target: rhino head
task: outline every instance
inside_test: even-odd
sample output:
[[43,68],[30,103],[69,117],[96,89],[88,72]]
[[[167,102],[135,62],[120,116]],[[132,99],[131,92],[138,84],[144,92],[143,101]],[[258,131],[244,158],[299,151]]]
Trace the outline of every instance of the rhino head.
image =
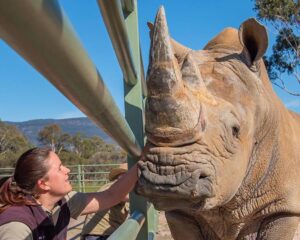
[[180,209],[206,210],[224,205],[232,199],[242,186],[251,168],[251,156],[262,126],[254,126],[261,121],[264,117],[258,114],[267,106],[265,98],[261,99],[260,94],[262,82],[269,79],[262,80],[260,66],[264,65],[261,59],[267,47],[267,36],[265,28],[253,19],[246,20],[238,30],[231,28],[226,29],[207,44],[204,49],[195,51],[181,45],[173,40],[169,35],[164,9],[160,8],[151,31],[151,44],[149,65],[147,75],[148,96],[145,109],[146,123],[145,128],[147,139],[143,158],[139,163],[139,179],[136,190],[151,201],[157,209],[165,210]]

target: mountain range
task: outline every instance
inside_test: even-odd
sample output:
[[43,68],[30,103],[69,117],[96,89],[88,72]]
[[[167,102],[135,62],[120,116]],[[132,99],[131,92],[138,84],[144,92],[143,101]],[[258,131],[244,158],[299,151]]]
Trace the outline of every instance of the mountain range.
[[96,126],[92,121],[87,118],[82,117],[82,118],[58,119],[40,119],[32,120],[21,122],[16,122],[6,121],[7,124],[13,125],[17,127],[34,145],[38,145],[38,132],[46,126],[52,124],[56,124],[60,126],[63,132],[65,132],[71,135],[75,135],[76,133],[80,133],[88,137],[97,136],[101,137],[105,142],[110,143],[115,143],[104,131]]

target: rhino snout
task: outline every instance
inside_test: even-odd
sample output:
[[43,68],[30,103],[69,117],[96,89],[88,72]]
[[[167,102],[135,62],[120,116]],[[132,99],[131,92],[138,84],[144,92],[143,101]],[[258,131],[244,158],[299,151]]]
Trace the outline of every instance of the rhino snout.
[[[157,164],[150,161],[140,161],[138,165],[139,169],[138,173],[139,179],[136,189],[137,193],[146,197],[147,198],[161,209],[165,209],[170,207],[170,203],[165,206],[165,208],[163,202],[169,199],[176,199],[176,202],[179,198],[181,207],[187,207],[187,205],[193,205],[199,207],[205,199],[214,196],[213,187],[213,176],[210,171],[203,166],[198,168],[194,165],[182,164],[176,163],[179,165],[167,165]],[[173,203],[171,207],[178,207],[178,203]]]

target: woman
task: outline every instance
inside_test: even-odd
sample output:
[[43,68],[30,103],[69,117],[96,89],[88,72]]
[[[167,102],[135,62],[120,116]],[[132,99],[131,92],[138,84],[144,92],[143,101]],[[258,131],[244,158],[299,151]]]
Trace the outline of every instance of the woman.
[[62,164],[59,158],[51,149],[45,148],[34,148],[27,151],[18,159],[13,177],[3,180],[0,189],[0,240],[13,239],[17,240],[54,239],[60,240],[66,239],[68,222],[69,223],[70,217],[76,218],[80,215],[97,212],[111,207],[122,201],[133,188],[137,180],[137,170],[136,165],[129,170],[123,177],[108,189],[102,192],[86,193],[79,193],[72,191],[72,187],[68,179],[70,170]]

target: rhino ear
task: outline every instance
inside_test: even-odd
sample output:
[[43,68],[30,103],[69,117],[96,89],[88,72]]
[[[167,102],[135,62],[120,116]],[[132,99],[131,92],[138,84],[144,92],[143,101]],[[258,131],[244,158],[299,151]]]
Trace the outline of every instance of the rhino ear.
[[154,27],[153,23],[149,22],[147,22],[147,25],[149,29],[149,33],[150,39],[152,39],[154,28]]
[[267,49],[268,45],[268,37],[267,32],[265,27],[253,18],[251,18],[242,23],[239,29],[239,37],[240,41],[243,46],[245,51],[250,59],[249,59],[251,63],[250,66],[256,65],[255,63],[262,58]]

